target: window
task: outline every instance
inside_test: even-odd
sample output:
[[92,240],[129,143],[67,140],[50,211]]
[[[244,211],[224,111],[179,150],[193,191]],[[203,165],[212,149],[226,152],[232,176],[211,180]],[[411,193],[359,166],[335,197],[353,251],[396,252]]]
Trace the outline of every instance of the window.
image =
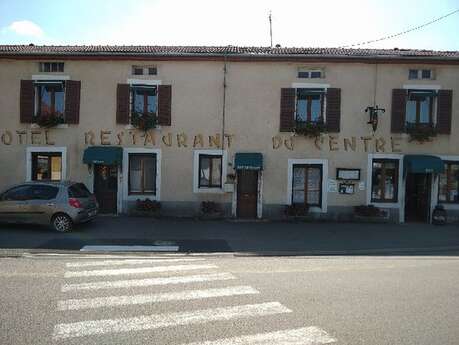
[[312,206],[322,207],[322,164],[310,164],[306,165],[298,164],[293,166],[292,191],[292,204],[302,204]]
[[323,112],[324,96],[325,94],[323,89],[308,89],[301,88],[297,89],[296,112],[296,123],[317,122],[323,122]]
[[90,196],[91,196],[91,194],[87,188],[83,183],[78,183],[71,185],[68,189],[68,195],[69,197],[78,198],[86,198]]
[[399,162],[398,160],[384,159],[374,159],[372,162],[372,179],[371,202],[397,202],[398,194],[398,178]]
[[131,111],[134,113],[146,115],[156,115],[157,109],[157,90],[156,86],[131,86],[132,107]]
[[39,71],[42,72],[64,72],[64,63],[62,62],[40,62],[39,65]]
[[157,67],[153,66],[132,66],[132,75],[157,75]]
[[222,188],[222,155],[213,155],[199,154],[199,177],[198,188]]
[[128,194],[147,194],[156,195],[156,154],[129,154],[129,161]]
[[406,120],[407,124],[433,124],[433,106],[435,94],[434,91],[428,90],[409,90],[406,105]]
[[33,200],[50,200],[55,199],[57,195],[59,190],[58,187],[46,185],[33,185],[35,186],[31,186],[30,192],[31,194],[30,199]]
[[62,179],[62,157],[61,153],[32,152],[32,180],[53,180],[57,181]]
[[18,186],[11,189],[2,194],[2,200],[11,201],[20,201],[29,200],[31,195],[30,190],[30,186],[28,185],[21,185],[23,186]]
[[36,117],[43,116],[55,115],[63,119],[64,113],[64,82],[48,82],[44,83],[40,82],[36,82],[35,85],[37,101],[37,106]]
[[434,79],[433,76],[433,71],[430,69],[409,69],[408,78],[408,79],[412,80],[419,79]]
[[301,68],[299,69],[298,70],[298,78],[309,78],[313,79],[320,78],[324,78],[324,75],[323,70],[319,69],[307,69]]
[[445,162],[445,172],[439,175],[439,193],[438,198],[440,202],[447,203],[459,203],[459,162]]

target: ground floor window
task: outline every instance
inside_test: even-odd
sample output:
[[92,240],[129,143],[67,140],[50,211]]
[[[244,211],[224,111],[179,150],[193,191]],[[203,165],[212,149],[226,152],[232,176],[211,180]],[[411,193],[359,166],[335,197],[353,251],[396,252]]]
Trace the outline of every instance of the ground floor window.
[[157,173],[156,168],[156,154],[152,153],[129,153],[129,161],[128,194],[145,194],[156,195],[156,177]]
[[459,162],[445,162],[445,173],[440,174],[439,181],[439,194],[438,198],[440,202],[447,203],[459,203]]
[[396,202],[398,197],[398,179],[399,161],[392,159],[373,159],[372,164],[372,169],[371,202]]
[[199,188],[222,188],[222,155],[215,155],[199,154]]
[[32,152],[32,169],[31,180],[50,180],[57,181],[62,179],[62,154],[59,152]]
[[292,204],[304,204],[304,205],[321,207],[322,201],[322,164],[298,164],[293,166],[292,191]]

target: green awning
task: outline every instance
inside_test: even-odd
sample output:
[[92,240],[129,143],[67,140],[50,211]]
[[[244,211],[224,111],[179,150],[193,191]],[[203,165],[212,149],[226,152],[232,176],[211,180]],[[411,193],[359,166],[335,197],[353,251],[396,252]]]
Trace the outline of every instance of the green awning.
[[261,153],[236,153],[235,156],[235,168],[236,170],[240,169],[253,170],[262,170],[263,168],[263,157]]
[[122,152],[123,152],[121,147],[105,146],[91,146],[86,148],[84,152],[83,159],[83,163],[88,164],[95,164],[116,165],[122,165]]
[[404,155],[404,170],[406,174],[406,172],[415,173],[440,173],[444,172],[444,163],[441,158],[436,156],[424,155]]

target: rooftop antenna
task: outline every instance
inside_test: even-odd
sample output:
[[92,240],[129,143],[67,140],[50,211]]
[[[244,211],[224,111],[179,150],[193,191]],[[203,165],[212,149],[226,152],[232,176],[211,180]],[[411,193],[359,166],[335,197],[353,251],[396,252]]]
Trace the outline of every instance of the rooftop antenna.
[[269,17],[270,33],[270,46],[272,49],[273,44],[272,37],[272,18],[271,9],[269,12]]

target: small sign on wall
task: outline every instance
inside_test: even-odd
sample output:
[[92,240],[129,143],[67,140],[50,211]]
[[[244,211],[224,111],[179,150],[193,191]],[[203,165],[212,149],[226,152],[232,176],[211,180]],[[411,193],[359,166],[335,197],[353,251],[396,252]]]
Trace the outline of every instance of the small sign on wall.
[[342,194],[354,194],[355,192],[355,185],[350,183],[340,183],[339,186],[339,193]]
[[360,169],[336,168],[337,173],[335,174],[337,174],[336,178],[339,180],[356,180],[356,181],[360,180]]
[[338,192],[338,190],[337,181],[332,179],[328,179],[328,192],[330,193],[334,193]]

